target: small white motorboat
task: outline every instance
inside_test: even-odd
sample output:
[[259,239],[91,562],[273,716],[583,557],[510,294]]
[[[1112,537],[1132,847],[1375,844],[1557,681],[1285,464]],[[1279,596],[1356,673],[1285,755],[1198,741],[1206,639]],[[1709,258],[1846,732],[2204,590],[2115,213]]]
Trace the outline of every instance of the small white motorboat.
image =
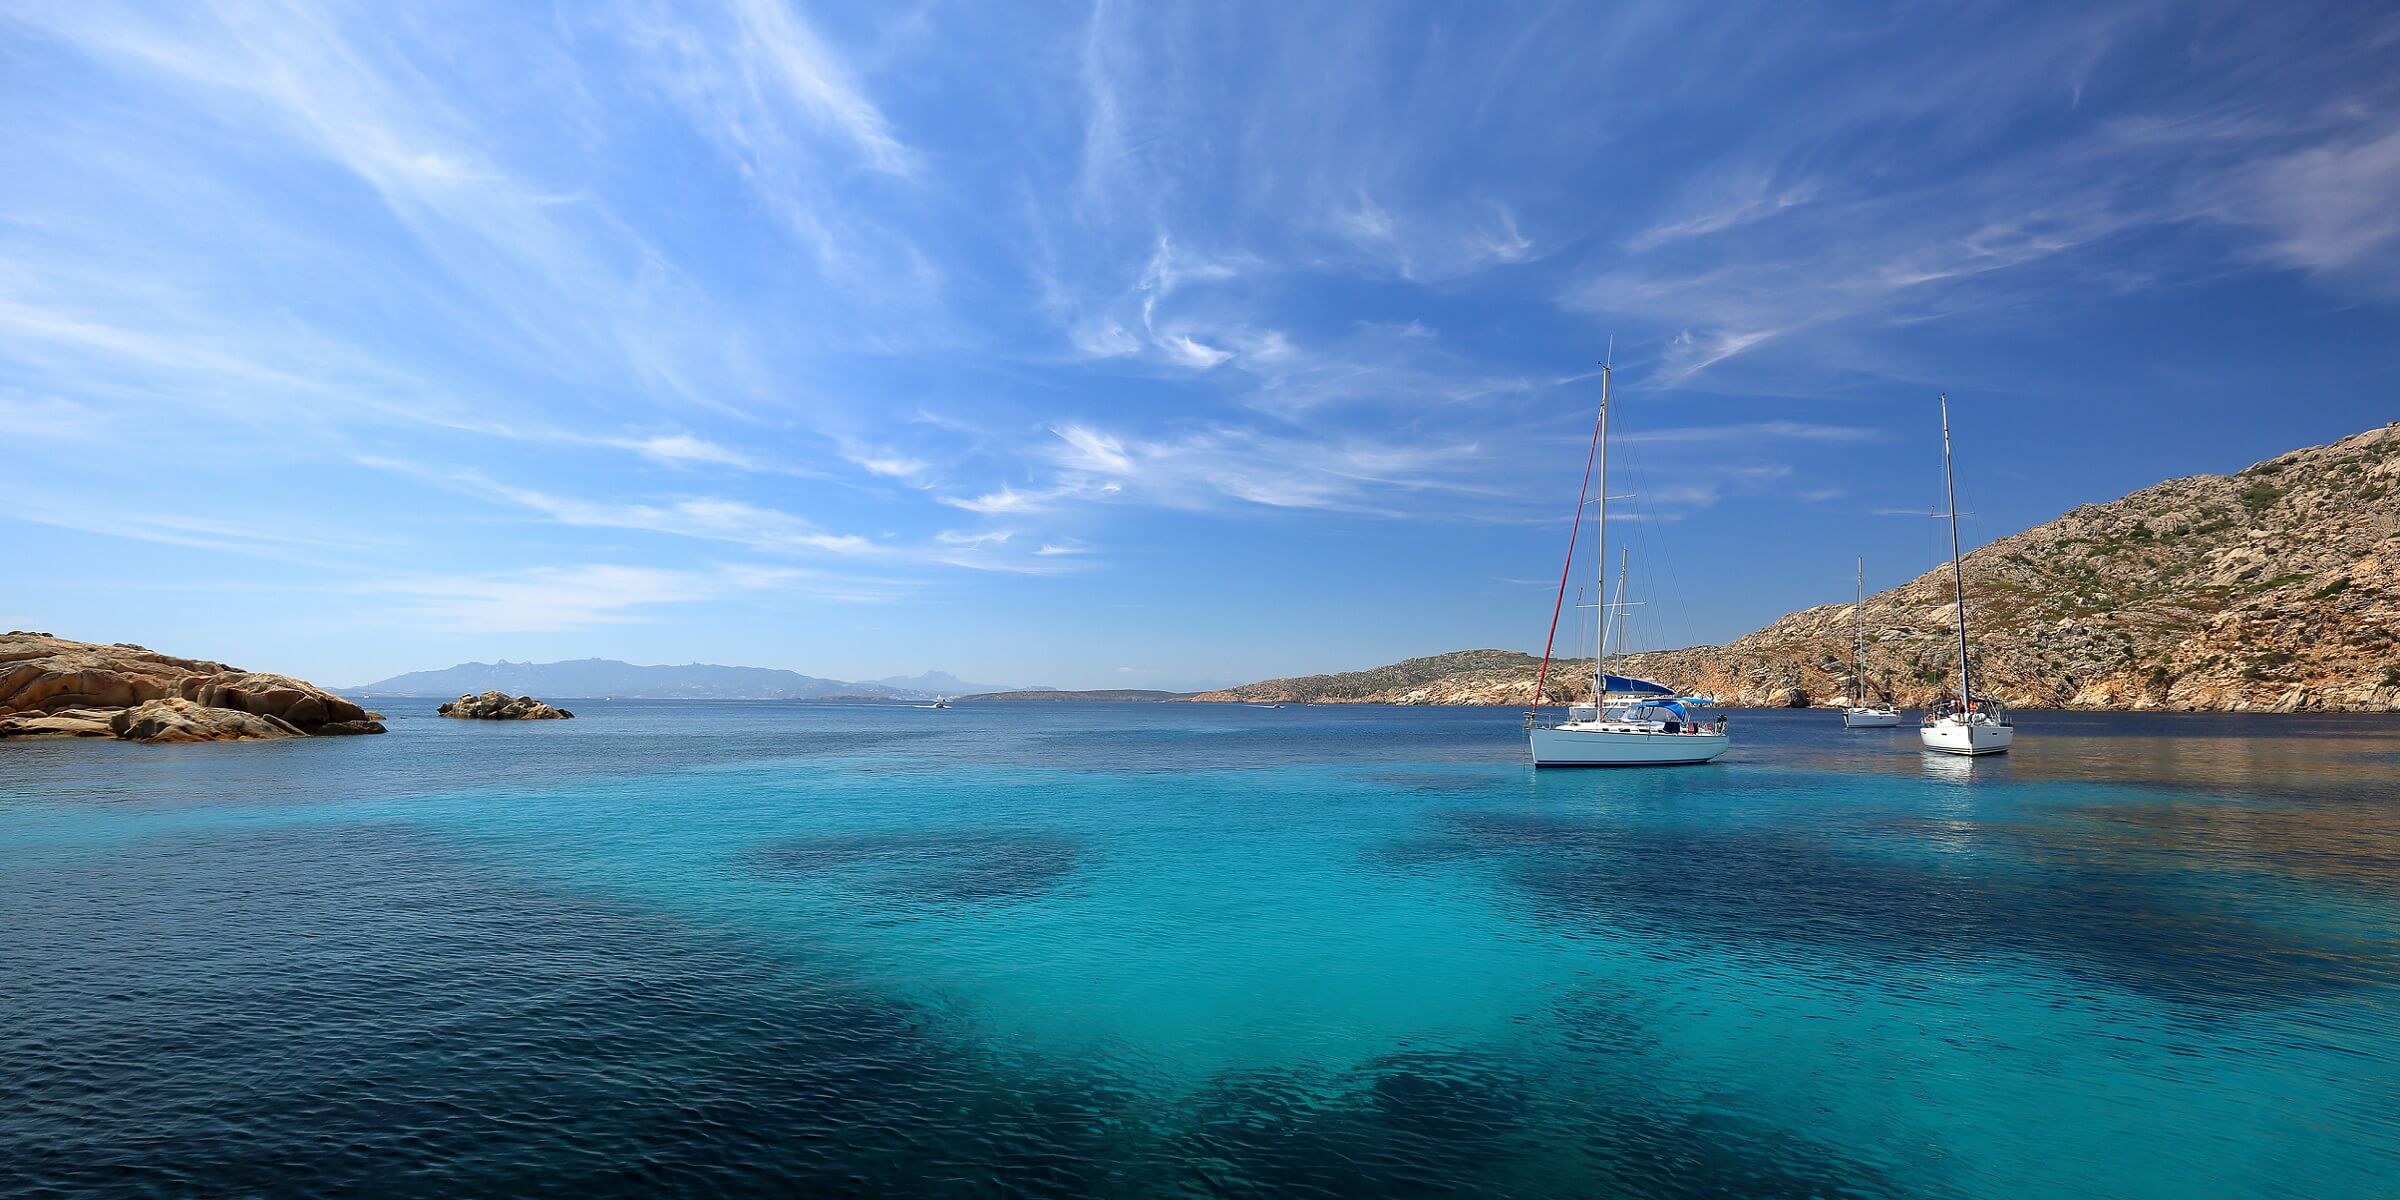
[[2003,703],[1974,693],[1959,548],[1958,517],[1946,394],[1941,397],[1945,482],[1952,547],[1954,594],[1958,639],[1960,688],[1956,697],[1948,699],[1926,713],[1919,729],[1924,750],[1954,755],[1975,756],[2004,753],[2012,747],[2014,730]]
[[937,696],[929,707],[936,709],[946,709],[951,706],[947,698],[942,696]]

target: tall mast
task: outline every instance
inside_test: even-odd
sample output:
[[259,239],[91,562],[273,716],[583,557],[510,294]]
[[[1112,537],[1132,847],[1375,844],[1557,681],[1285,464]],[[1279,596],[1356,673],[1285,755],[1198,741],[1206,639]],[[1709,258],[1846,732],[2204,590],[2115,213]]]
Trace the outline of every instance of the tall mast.
[[[1629,546],[1620,549],[1620,564],[1613,603],[1602,608],[1603,635],[1595,665],[1596,678],[1605,682],[1605,661],[1612,638],[1621,651],[1622,629],[1624,603],[1622,599],[1628,573],[1626,564],[1629,556]],[[1606,632],[1613,623],[1613,632]]]
[[1858,598],[1856,608],[1857,633],[1854,660],[1854,693],[1858,706],[1863,707],[1867,704],[1866,687],[1863,671],[1863,661],[1865,626],[1863,602],[1863,555],[1857,559],[1857,586]]
[[[1607,434],[1611,389],[1611,364],[1605,360],[1602,366],[1602,393],[1599,418],[1599,478],[1595,600],[1600,601],[1608,595],[1606,565],[1608,481],[1608,438]],[[1604,605],[1596,609],[1596,634],[1598,649],[1595,664],[1595,705],[1605,701],[1605,664],[1607,621],[1610,610]]]
[[1972,701],[1969,660],[1969,648],[1963,590],[1963,573],[1961,569],[1954,472],[1946,393],[1940,396],[1942,421],[1945,482],[1952,551],[1953,576],[1959,646],[1960,692],[1961,709]]

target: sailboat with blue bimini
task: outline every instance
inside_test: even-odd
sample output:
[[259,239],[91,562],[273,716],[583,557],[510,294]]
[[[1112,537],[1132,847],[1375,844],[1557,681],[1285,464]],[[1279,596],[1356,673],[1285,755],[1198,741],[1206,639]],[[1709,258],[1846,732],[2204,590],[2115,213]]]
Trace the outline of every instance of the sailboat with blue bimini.
[[1597,634],[1591,702],[1571,704],[1565,721],[1546,726],[1539,724],[1539,711],[1583,510],[1590,503],[1593,462],[1598,465],[1596,598],[1609,595],[1606,562],[1608,483],[1608,429],[1612,367],[1602,364],[1601,402],[1560,584],[1531,710],[1525,715],[1531,753],[1536,767],[1580,767],[1685,765],[1711,762],[1731,746],[1722,715],[1711,722],[1698,719],[1693,709],[1712,703],[1651,680],[1611,674],[1607,669],[1612,616],[1623,609],[1624,568],[1619,568],[1616,601],[1594,605]]

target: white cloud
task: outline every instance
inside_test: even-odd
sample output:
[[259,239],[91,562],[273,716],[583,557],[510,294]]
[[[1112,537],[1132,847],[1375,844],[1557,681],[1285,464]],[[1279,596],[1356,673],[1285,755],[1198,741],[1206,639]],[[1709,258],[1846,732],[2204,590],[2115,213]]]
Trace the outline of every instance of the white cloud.
[[1645,429],[1613,436],[1612,441],[1621,444],[1653,443],[1707,444],[1760,441],[1794,441],[1824,443],[1845,443],[1875,440],[1885,436],[1884,431],[1864,427],[1827,425],[1783,420],[1760,422],[1740,422],[1676,428]]
[[34,397],[13,391],[0,394],[0,429],[10,436],[61,441],[94,441],[109,435],[117,425],[107,415],[87,405],[55,396]]
[[1701,237],[1761,221],[1814,199],[1820,187],[1813,179],[1782,183],[1753,168],[1736,172],[1736,178],[1712,180],[1688,191],[1679,215],[1662,220],[1625,240],[1626,249],[1636,253],[1688,238]]
[[708,464],[738,467],[744,469],[758,469],[758,462],[748,455],[713,442],[687,434],[674,434],[641,438],[607,439],[606,444],[622,447],[658,461],[675,465]]
[[1184,335],[1171,334],[1159,337],[1155,342],[1170,360],[1181,365],[1203,370],[1215,367],[1233,357],[1232,352],[1206,345]]
[[931,470],[931,464],[923,460],[893,453],[847,452],[844,457],[872,475],[905,480],[915,480]]
[[1081,480],[1070,480],[1053,487],[1022,491],[1007,485],[975,497],[941,497],[940,502],[955,508],[987,515],[1033,512],[1053,507],[1061,501],[1078,498],[1100,498],[1117,494],[1121,489],[1117,483],[1093,483]]
[[446,633],[555,632],[641,620],[638,610],[708,599],[744,581],[721,574],[620,565],[592,565],[572,567],[548,567],[497,575],[412,576],[378,580],[355,589],[367,595],[395,600],[390,616],[411,625]]
[[1078,322],[1070,331],[1070,341],[1079,354],[1093,358],[1114,358],[1136,354],[1142,349],[1142,342],[1120,324],[1107,320]]
[[732,0],[745,39],[740,48],[751,66],[767,68],[752,73],[770,80],[777,90],[813,121],[845,137],[874,169],[904,176],[912,170],[913,154],[893,137],[882,113],[860,93],[845,67],[782,0]]
[[2267,238],[2261,250],[2266,258],[2363,287],[2385,296],[2400,296],[2400,129],[2385,129],[2332,140],[2260,161],[2242,171],[2237,184],[2201,201],[2212,217],[2259,230]]
[[1080,425],[1068,425],[1051,431],[1069,446],[1071,456],[1067,462],[1071,468],[1109,474],[1127,474],[1133,470],[1132,460],[1126,455],[1122,441],[1114,436]]

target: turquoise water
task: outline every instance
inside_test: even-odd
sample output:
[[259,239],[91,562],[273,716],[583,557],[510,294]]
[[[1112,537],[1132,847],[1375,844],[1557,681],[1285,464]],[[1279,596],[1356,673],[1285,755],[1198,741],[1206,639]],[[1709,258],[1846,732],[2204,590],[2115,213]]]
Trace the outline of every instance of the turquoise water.
[[0,1192],[735,1192],[789,1188],[893,1194],[2393,1196],[2400,1164],[2400,719],[2026,716],[2016,754],[1977,762],[1920,757],[1911,730],[1845,733],[1829,713],[1736,713],[1736,750],[1711,768],[1534,774],[1510,711],[1159,705],[884,706],[590,703],[569,723],[452,723],[405,705],[386,737],[193,747],[41,742],[0,748]]

